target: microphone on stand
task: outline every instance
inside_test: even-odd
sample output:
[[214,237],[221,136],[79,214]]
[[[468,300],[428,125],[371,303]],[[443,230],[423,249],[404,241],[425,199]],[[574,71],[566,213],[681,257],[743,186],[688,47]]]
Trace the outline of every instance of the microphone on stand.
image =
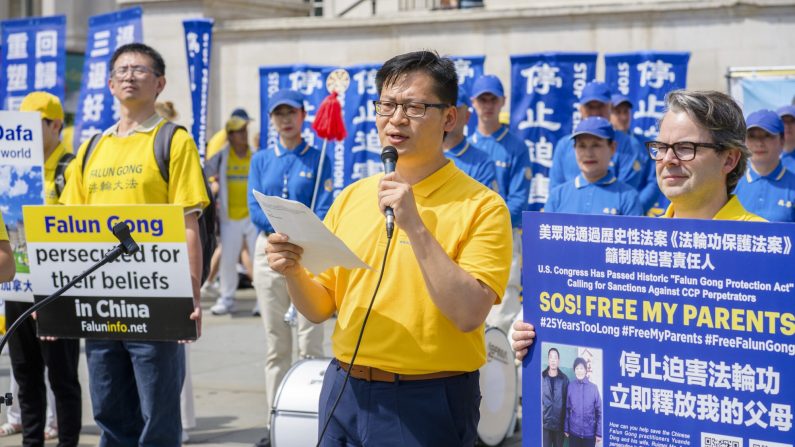
[[[113,227],[112,232],[121,243],[106,254],[101,260],[79,275],[74,278],[56,292],[42,300],[37,302],[18,317],[8,329],[6,333],[0,340],[0,354],[7,343],[7,342],[23,321],[35,312],[43,308],[59,297],[66,291],[95,271],[106,264],[114,261],[123,254],[128,255],[137,252],[140,248],[130,235],[130,230],[126,223],[120,222]],[[0,396],[0,408],[3,405],[10,406],[13,399],[9,392],[4,396]]]
[[[381,155],[381,159],[383,163],[385,175],[394,172],[398,156],[397,150],[392,146],[387,146],[383,148]],[[387,238],[391,238],[394,230],[394,212],[391,207],[387,206],[385,209]]]
[[123,251],[123,254],[127,255],[136,253],[140,248],[131,236],[129,228],[127,224],[123,222],[119,222],[113,227],[112,231],[115,237],[120,241],[120,245]]

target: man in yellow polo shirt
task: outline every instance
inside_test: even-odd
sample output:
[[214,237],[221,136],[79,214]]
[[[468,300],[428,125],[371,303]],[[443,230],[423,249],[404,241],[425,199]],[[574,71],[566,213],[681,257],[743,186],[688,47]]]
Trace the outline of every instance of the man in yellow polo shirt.
[[[59,446],[78,446],[82,422],[82,392],[78,374],[80,343],[78,339],[56,339],[40,340],[37,336],[36,322],[32,319],[26,319],[8,342],[14,381],[18,384],[19,420],[21,424],[24,445],[43,445],[46,435],[51,437],[53,432],[57,433]],[[58,203],[58,198],[74,166],[73,157],[62,142],[61,133],[64,121],[64,113],[58,97],[46,92],[31,92],[20,103],[20,112],[39,112],[41,117],[44,158],[44,188],[45,204],[52,205]],[[9,326],[31,307],[32,303],[6,301],[6,321]],[[47,385],[45,379],[45,367],[54,373],[49,374],[51,388],[55,401],[50,403],[57,423],[50,426],[47,420]]]
[[44,184],[45,204],[50,205],[58,204],[59,197],[73,169],[74,165],[71,161],[73,157],[61,138],[61,134],[64,124],[64,112],[58,97],[47,92],[39,91],[28,94],[20,104],[20,111],[33,112],[39,112],[42,119],[42,133],[45,165],[44,166]]
[[16,273],[14,260],[7,232],[2,215],[0,213],[0,282],[6,282],[12,280]]
[[[87,143],[82,144],[75,161],[76,166],[61,198],[63,204],[178,204],[185,210],[186,235],[195,307],[189,318],[197,321],[200,330],[201,314],[199,295],[202,255],[199,237],[198,216],[209,203],[204,184],[197,148],[190,135],[183,131],[176,131],[171,142],[168,183],[164,179],[157,165],[154,152],[155,135],[165,121],[155,113],[155,100],[165,87],[165,63],[157,51],[143,44],[133,43],[119,47],[111,58],[108,84],[111,92],[119,101],[120,120],[104,132],[87,161],[85,157]],[[118,341],[87,339],[85,344],[94,419],[102,432],[99,445],[129,446],[140,445],[176,446],[181,444],[180,393],[185,373],[184,346],[175,342]]]
[[[375,79],[381,100],[375,102],[376,122],[382,144],[396,147],[399,156],[395,173],[366,178],[346,188],[335,200],[324,221],[328,228],[373,269],[332,268],[313,278],[301,267],[301,248],[289,242],[289,235],[278,233],[269,236],[268,258],[271,268],[285,275],[289,293],[298,310],[315,323],[338,314],[331,345],[335,356],[324,377],[319,410],[320,430],[331,415],[329,426],[320,445],[439,446],[474,446],[480,397],[478,369],[485,363],[484,322],[491,307],[501,299],[508,281],[512,249],[510,215],[504,201],[497,194],[465,174],[444,156],[442,145],[444,135],[456,122],[457,77],[453,62],[427,50],[393,57],[382,66]],[[394,240],[386,239],[383,209],[388,206],[394,210],[395,222]],[[353,356],[368,306],[377,286],[378,290],[355,360]],[[331,417],[333,406],[351,362],[351,378]],[[388,246],[382,281],[378,287],[380,266]]]
[[[227,142],[227,131],[226,128],[218,131],[214,134],[212,136],[206,145],[205,160],[209,160],[224,148]],[[236,108],[230,113],[230,118],[238,118],[247,122],[251,122],[252,120],[247,113],[245,109],[241,108]]]
[[205,173],[212,183],[212,189],[218,192],[218,201],[220,208],[220,240],[222,248],[219,267],[220,279],[220,296],[210,310],[215,315],[223,315],[234,311],[235,305],[234,295],[237,289],[239,279],[236,267],[240,254],[240,249],[243,243],[248,248],[248,252],[253,255],[258,231],[249,217],[248,198],[248,177],[252,153],[249,149],[247,125],[249,121],[233,115],[226,123],[225,127],[228,143],[205,163]]
[[[679,218],[748,221],[766,221],[760,217],[747,211],[731,192],[745,173],[750,153],[746,145],[746,124],[742,111],[735,101],[726,94],[714,91],[698,91],[676,90],[666,96],[666,112],[661,121],[657,140],[645,143],[650,155],[656,163],[656,177],[661,191],[671,202],[664,216],[671,218]],[[535,337],[534,326],[522,320],[521,315],[519,320],[514,322],[512,338],[516,357],[521,360],[526,354]]]

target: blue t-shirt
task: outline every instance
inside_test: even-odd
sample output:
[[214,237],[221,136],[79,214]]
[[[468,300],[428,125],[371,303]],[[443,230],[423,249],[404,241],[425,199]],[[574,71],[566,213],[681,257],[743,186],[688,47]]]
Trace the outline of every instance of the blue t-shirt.
[[[252,193],[252,188],[265,195],[276,196],[297,201],[310,206],[315,186],[317,173],[321,152],[302,140],[294,150],[289,150],[280,144],[257,152],[251,158],[248,182],[248,204],[251,220],[259,230],[270,233],[274,230]],[[332,201],[331,161],[327,158],[324,162],[314,210],[319,218],[323,219]]]
[[484,185],[497,191],[496,175],[495,166],[488,154],[475,146],[464,138],[461,142],[452,148],[444,152],[446,157],[454,162],[457,167],[471,177]]
[[529,195],[529,182],[532,177],[528,147],[517,137],[509,132],[508,127],[503,125],[491,135],[486,136],[477,131],[470,137],[470,142],[488,154],[494,163],[499,194],[503,197],[510,211],[512,225],[515,229],[521,226],[521,214],[527,207]]
[[[625,183],[637,189],[641,189],[647,184],[648,178],[650,157],[645,153],[645,149],[639,141],[622,132],[615,132],[616,151],[611,161],[611,168],[621,182]],[[574,139],[570,134],[558,141],[553,152],[553,160],[550,172],[550,190],[564,183],[573,179],[580,174],[574,150]]]
[[793,151],[787,152],[783,152],[781,156],[781,161],[786,169],[794,173],[795,173],[795,149],[791,150]]
[[551,212],[585,214],[601,214],[638,216],[643,214],[640,204],[638,193],[630,186],[618,180],[614,174],[609,173],[604,177],[591,184],[580,174],[572,180],[558,186],[551,190],[549,197],[544,208],[544,212]]
[[745,175],[740,180],[734,191],[735,194],[745,209],[769,221],[786,222],[795,222],[795,175],[787,169],[781,163],[769,174],[761,177],[750,165]]

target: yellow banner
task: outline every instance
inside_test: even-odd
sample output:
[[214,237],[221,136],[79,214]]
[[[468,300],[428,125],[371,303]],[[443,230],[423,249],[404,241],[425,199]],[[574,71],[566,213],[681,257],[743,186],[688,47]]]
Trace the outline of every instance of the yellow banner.
[[183,207],[176,205],[159,205],[65,206],[23,206],[24,227],[27,243],[48,242],[119,242],[112,232],[113,226],[120,222],[127,222],[132,238],[138,243],[167,242],[186,242]]

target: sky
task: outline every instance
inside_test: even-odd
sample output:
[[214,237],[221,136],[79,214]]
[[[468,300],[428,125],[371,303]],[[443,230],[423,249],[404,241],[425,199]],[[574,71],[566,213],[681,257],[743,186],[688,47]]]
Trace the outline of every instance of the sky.
[[9,226],[15,226],[17,221],[22,219],[22,206],[29,204],[43,204],[42,183],[42,170],[41,166],[27,167],[0,165],[0,211],[2,212],[5,223]]

